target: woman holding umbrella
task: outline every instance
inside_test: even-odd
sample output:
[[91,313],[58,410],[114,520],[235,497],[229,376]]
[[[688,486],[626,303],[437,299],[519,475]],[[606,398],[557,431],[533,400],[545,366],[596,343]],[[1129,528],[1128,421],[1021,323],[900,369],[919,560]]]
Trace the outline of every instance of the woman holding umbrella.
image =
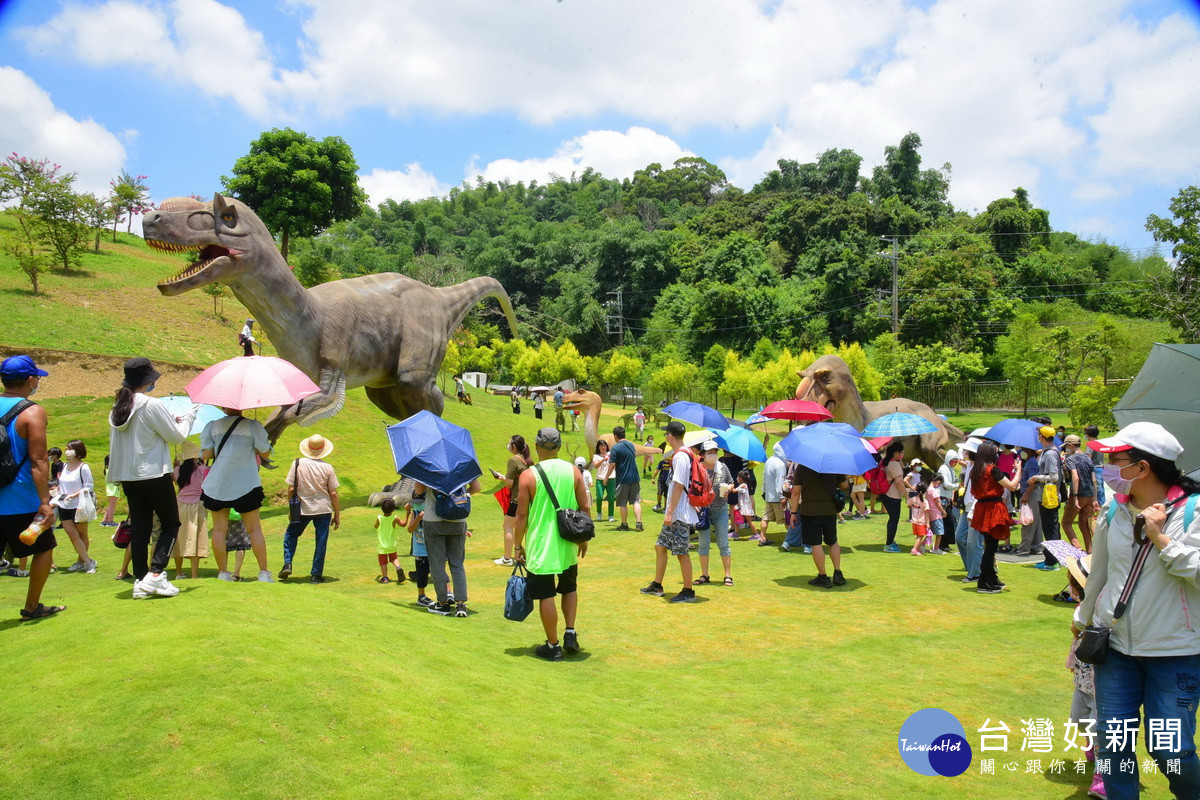
[[[133,358],[124,363],[124,379],[117,391],[109,419],[111,426],[109,480],[122,486],[128,502],[131,527],[130,549],[134,568],[134,599],[144,599],[152,595],[175,596],[179,590],[170,583],[164,574],[180,524],[172,473],[170,445],[182,443],[188,434],[196,413],[194,408],[179,415],[171,415],[158,399],[150,395],[160,374],[147,358]],[[154,514],[160,519],[161,530],[151,564],[146,564]]]
[[906,494],[903,483],[904,473],[904,450],[902,441],[897,440],[888,445],[885,455],[883,466],[888,485],[886,493],[880,498],[888,515],[884,552],[900,552],[901,548],[895,542],[902,507]]
[[1000,540],[1009,538],[1011,519],[1004,497],[1004,490],[1013,491],[1018,489],[1022,468],[1019,462],[1015,465],[1013,478],[1007,477],[999,470],[997,445],[986,440],[979,445],[970,474],[970,490],[976,501],[971,523],[972,528],[982,534],[984,546],[977,585],[978,593],[998,594],[1006,584],[1001,583],[996,572],[995,557]]
[[250,539],[252,550],[259,564],[258,581],[273,582],[267,567],[266,545],[261,526],[260,511],[264,497],[256,456],[267,458],[271,452],[268,434],[262,424],[255,420],[245,418],[239,409],[222,408],[226,416],[207,424],[201,434],[202,458],[213,463],[202,485],[201,502],[213,517],[212,543],[220,580],[232,581],[233,577],[228,570],[226,540],[231,508],[239,513]]

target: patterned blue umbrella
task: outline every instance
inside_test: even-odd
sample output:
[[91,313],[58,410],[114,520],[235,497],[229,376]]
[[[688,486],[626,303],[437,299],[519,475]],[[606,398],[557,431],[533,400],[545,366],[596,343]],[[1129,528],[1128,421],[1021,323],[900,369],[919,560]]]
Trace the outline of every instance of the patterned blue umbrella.
[[939,429],[933,423],[920,415],[905,413],[890,413],[875,419],[862,430],[862,436],[870,438],[880,436],[902,437],[935,432]]
[[482,475],[469,431],[442,419],[426,409],[405,420],[388,427],[387,434],[394,458],[397,473],[448,494]]
[[662,414],[702,427],[724,430],[729,427],[729,421],[718,411],[705,405],[688,401],[677,401],[662,409]]

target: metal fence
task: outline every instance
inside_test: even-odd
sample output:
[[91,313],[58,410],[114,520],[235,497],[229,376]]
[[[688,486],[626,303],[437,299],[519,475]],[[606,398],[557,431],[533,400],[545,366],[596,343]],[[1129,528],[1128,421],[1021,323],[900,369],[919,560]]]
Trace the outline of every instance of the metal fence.
[[[897,394],[926,404],[933,408],[958,412],[973,410],[1022,410],[1027,407],[1031,409],[1059,409],[1069,407],[1076,386],[1090,382],[1083,381],[1046,380],[1029,385],[1027,396],[1025,386],[1007,381],[987,381],[947,385],[927,384],[904,387]],[[1106,385],[1127,385],[1132,379],[1109,379]]]

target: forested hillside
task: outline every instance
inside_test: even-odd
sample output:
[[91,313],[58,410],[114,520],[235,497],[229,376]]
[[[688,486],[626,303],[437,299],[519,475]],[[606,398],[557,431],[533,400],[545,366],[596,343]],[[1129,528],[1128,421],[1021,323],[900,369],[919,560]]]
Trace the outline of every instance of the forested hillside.
[[[389,201],[312,239],[294,241],[291,260],[307,284],[372,272],[397,270],[437,285],[477,275],[492,275],[508,287],[529,341],[572,342],[585,357],[622,347],[646,361],[663,352],[698,366],[715,344],[748,355],[763,338],[776,350],[819,350],[830,342],[870,342],[892,329],[892,240],[898,264],[898,325],[903,345],[972,356],[963,378],[1003,372],[996,344],[1020,311],[1031,313],[1043,324],[1068,323],[1079,354],[1085,332],[1119,334],[1128,327],[1100,316],[1153,319],[1149,281],[1168,269],[1161,256],[1138,256],[1058,230],[1020,186],[973,216],[948,203],[951,167],[923,168],[920,137],[911,133],[885,152],[868,179],[860,177],[861,156],[849,150],[828,150],[809,164],[785,159],[748,192],[729,185],[720,169],[702,158],[685,158],[668,167],[653,163],[623,182],[589,171],[543,184],[482,182],[452,190],[447,197],[410,202]],[[470,327],[485,344],[495,332],[476,318]]]

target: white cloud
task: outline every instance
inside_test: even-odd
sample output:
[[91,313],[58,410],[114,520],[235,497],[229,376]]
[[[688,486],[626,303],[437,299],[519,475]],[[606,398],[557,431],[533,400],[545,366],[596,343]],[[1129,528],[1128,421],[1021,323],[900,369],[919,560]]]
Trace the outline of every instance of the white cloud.
[[537,181],[544,184],[556,176],[567,178],[590,167],[607,178],[618,180],[631,177],[635,171],[655,161],[669,167],[676,159],[693,154],[668,137],[643,127],[634,126],[623,132],[608,130],[593,130],[565,142],[549,157],[520,160],[501,159],[490,162],[480,170],[473,164],[468,167],[466,176],[469,182],[477,175],[488,181]]
[[439,182],[435,176],[424,170],[419,163],[410,163],[402,170],[388,170],[376,168],[369,173],[359,176],[359,184],[368,196],[369,202],[372,206],[377,206],[385,200],[389,199],[397,201],[422,199],[428,197],[445,195],[450,187]]
[[35,52],[71,53],[84,63],[97,67],[135,66],[193,86],[207,96],[231,100],[249,113],[262,117],[273,110],[272,96],[277,95],[273,67],[262,33],[250,29],[239,11],[216,0],[175,0],[165,6],[149,6],[128,0],[109,0],[94,6],[71,3],[45,24],[21,31],[30,49]]
[[117,175],[124,164],[126,153],[121,141],[109,131],[91,119],[78,120],[54,106],[51,96],[23,72],[11,67],[0,66],[0,118],[6,121],[0,128],[0,152],[6,155],[13,152],[35,159],[47,158],[63,165],[66,170],[77,172],[76,189],[106,195],[109,189],[108,181]]

